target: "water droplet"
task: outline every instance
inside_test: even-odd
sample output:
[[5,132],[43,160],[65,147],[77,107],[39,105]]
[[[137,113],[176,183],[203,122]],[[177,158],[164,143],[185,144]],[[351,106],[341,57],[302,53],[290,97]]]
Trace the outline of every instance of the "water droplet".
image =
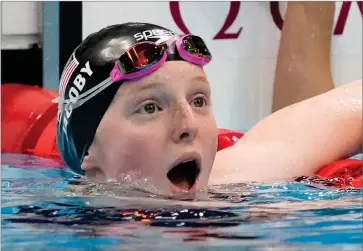
[[236,142],[240,139],[236,136],[233,136],[232,139],[235,143]]
[[311,37],[314,38],[315,38],[315,33],[312,33]]

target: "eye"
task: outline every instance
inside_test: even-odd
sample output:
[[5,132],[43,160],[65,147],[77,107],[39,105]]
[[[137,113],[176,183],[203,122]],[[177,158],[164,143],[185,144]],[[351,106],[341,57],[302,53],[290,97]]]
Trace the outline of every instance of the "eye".
[[138,113],[145,114],[151,114],[156,113],[154,112],[161,110],[154,104],[150,103],[145,105],[140,109],[139,108]]
[[199,97],[195,99],[192,101],[192,104],[196,107],[202,107],[206,105],[206,103],[205,99],[201,98],[203,97]]

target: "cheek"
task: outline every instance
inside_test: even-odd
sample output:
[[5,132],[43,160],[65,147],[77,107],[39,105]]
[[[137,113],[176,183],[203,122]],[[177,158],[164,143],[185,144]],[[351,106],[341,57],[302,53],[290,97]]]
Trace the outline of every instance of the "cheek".
[[106,147],[110,150],[107,155],[107,174],[111,176],[116,176],[123,173],[134,171],[142,176],[149,176],[155,173],[154,167],[158,166],[160,162],[160,153],[163,152],[160,136],[156,132],[152,132],[148,130],[134,130],[124,130],[123,132],[119,132],[118,137],[112,137]]
[[216,122],[213,116],[209,116],[204,122],[201,127],[202,134],[203,140],[203,147],[208,153],[208,157],[213,158],[214,158],[215,154],[216,154],[218,142],[217,137],[217,129]]
[[214,117],[213,114],[209,114],[211,115],[203,119],[204,120],[200,122],[201,128],[202,133],[203,131],[203,135],[206,139],[207,137],[211,143],[216,142],[217,138],[217,131],[218,133],[216,122]]

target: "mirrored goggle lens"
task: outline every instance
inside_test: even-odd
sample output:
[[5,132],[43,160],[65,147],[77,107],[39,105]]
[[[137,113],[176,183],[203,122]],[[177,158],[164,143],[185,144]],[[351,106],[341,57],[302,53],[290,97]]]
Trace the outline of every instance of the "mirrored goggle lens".
[[121,71],[126,74],[140,70],[152,65],[159,61],[162,57],[164,51],[163,47],[158,46],[153,44],[144,43],[142,44],[138,44],[134,46],[128,50],[120,57],[119,62],[119,66]]
[[208,58],[211,59],[211,54],[203,40],[199,37],[197,36],[192,35],[185,37],[183,40],[183,45],[185,50],[194,55],[200,57]]

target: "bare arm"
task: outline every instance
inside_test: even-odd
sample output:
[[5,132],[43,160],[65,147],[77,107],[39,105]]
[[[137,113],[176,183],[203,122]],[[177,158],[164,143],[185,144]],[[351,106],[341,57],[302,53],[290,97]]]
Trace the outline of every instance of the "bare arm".
[[253,128],[234,146],[218,152],[211,178],[211,184],[250,181],[285,179],[303,175],[311,175],[324,166],[336,160],[351,156],[362,149],[362,80],[344,85],[325,93],[282,109],[262,120]]
[[280,46],[275,73],[274,88],[272,111],[274,112],[284,107],[325,92],[334,88],[334,84],[331,74],[331,68],[330,55],[333,23],[335,11],[335,2],[313,2],[306,1],[302,2],[289,2],[288,5],[281,37]]

